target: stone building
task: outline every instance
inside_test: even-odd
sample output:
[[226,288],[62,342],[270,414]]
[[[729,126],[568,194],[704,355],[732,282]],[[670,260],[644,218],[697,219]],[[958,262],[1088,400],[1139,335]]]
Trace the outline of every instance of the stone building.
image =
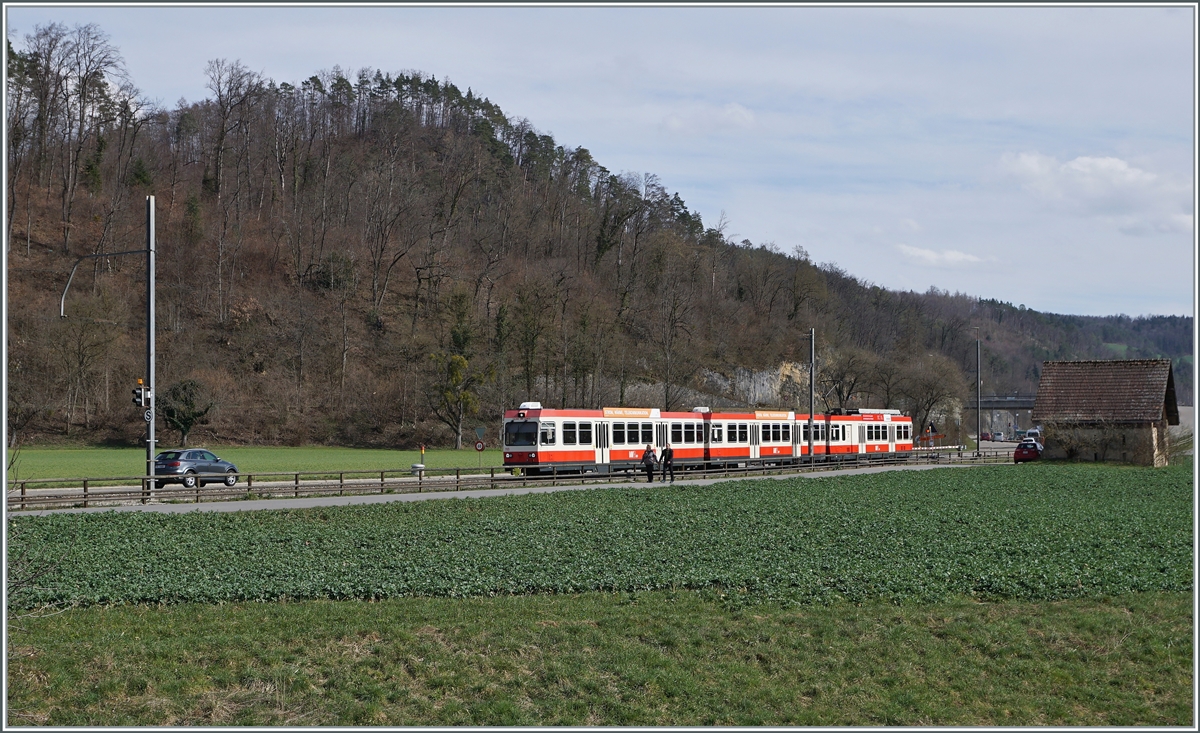
[[1167,465],[1168,425],[1179,425],[1179,417],[1171,361],[1167,359],[1142,359],[1137,360],[1079,361],[1044,362],[1032,418],[1045,429],[1043,457],[1087,461],[1117,461],[1157,467]]

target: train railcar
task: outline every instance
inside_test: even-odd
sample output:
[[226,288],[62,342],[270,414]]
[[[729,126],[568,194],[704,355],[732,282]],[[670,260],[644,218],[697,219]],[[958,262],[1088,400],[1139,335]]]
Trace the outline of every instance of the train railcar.
[[884,409],[860,409],[849,411],[845,414],[829,416],[829,454],[834,457],[873,456],[883,454],[907,453],[912,451],[912,419],[896,410]]
[[[556,472],[605,472],[638,470],[646,445],[659,455],[668,443],[673,447],[675,468],[735,466],[755,462],[785,464],[809,460],[809,416],[790,411],[714,412],[701,406],[689,412],[664,412],[656,408],[544,409],[539,402],[528,402],[505,413],[503,428],[504,466],[533,473]],[[828,460],[863,455],[884,455],[912,451],[912,420],[895,410],[861,410],[843,414],[812,416],[812,460]]]

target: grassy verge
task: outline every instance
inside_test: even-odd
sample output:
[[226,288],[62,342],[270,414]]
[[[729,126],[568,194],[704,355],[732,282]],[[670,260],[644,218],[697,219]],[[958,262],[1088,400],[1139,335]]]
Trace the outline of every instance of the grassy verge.
[[[363,449],[332,447],[235,447],[205,446],[218,456],[234,463],[241,471],[258,473],[369,470],[405,470],[422,460],[420,452],[376,449]],[[134,448],[21,448],[8,478],[57,478],[139,476],[145,472],[145,450]],[[504,462],[500,450],[484,450],[481,457],[472,447],[459,451],[441,449],[425,451],[424,462],[429,468],[469,468],[499,466]]]
[[899,606],[884,603],[783,606],[770,603],[736,609],[703,592],[656,592],[455,599],[437,598],[258,604],[90,607],[10,624],[9,725],[636,725],[1188,725],[1192,724],[1192,599],[1189,593],[1151,593],[1068,601],[979,603],[969,599]]

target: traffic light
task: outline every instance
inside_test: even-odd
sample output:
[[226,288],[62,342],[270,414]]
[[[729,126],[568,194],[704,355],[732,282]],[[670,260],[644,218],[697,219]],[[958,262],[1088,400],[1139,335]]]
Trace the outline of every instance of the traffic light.
[[133,396],[133,404],[142,407],[149,407],[149,387],[140,386],[132,390]]

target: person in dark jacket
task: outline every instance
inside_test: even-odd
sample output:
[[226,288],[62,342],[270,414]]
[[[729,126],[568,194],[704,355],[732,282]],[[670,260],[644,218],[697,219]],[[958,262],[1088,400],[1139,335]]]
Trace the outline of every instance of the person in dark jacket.
[[642,456],[641,461],[647,473],[648,482],[653,482],[653,478],[655,467],[657,460],[654,450],[651,445],[647,444],[646,448]]
[[674,482],[673,463],[673,450],[669,443],[664,448],[660,461],[661,461],[662,471],[661,478],[663,481],[667,480],[668,472],[670,473],[670,482]]

